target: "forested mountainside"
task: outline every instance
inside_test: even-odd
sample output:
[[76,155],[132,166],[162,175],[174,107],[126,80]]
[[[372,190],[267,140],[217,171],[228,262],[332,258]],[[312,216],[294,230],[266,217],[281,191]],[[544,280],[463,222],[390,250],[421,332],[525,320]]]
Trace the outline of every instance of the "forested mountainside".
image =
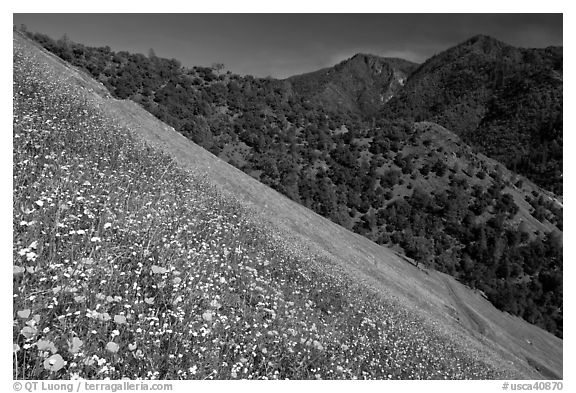
[[322,106],[326,110],[333,112],[338,111],[348,111],[357,113],[367,117],[374,116],[384,103],[390,99],[404,84],[408,76],[418,65],[402,59],[392,58],[384,58],[367,54],[358,54],[332,67],[313,72],[295,76],[287,79],[300,96]]
[[[201,67],[185,68],[176,60],[112,51],[108,48],[90,48],[64,39],[56,41],[40,34],[30,35],[41,45],[101,81],[115,97],[133,100],[189,138],[264,183],[337,223],[382,244],[401,247],[408,256],[423,264],[448,273],[484,293],[497,306],[562,337],[562,204],[556,197],[483,155],[478,154],[453,133],[434,123],[418,121],[427,117],[380,116],[368,119],[358,111],[332,111],[323,100],[306,94],[305,78],[296,81],[240,76],[214,68]],[[428,62],[418,69],[390,103],[399,102],[414,83],[423,68],[430,66]],[[423,91],[422,102],[427,103],[427,89]],[[470,96],[478,93],[472,88]]]
[[396,94],[384,108],[380,115],[384,118],[407,118],[434,121],[459,134],[467,142],[489,156],[500,161],[510,169],[527,177],[539,185],[558,194],[562,194],[562,171],[563,121],[562,116],[563,98],[563,47],[550,47],[543,49],[526,49],[513,47],[487,36],[477,36],[429,59],[411,75],[403,89]]

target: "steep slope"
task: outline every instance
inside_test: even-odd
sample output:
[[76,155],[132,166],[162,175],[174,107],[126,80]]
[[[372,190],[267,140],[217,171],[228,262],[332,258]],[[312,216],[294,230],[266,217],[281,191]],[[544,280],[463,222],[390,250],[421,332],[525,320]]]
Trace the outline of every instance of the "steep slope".
[[[523,232],[533,235],[550,233],[562,229],[561,202],[553,198],[553,204],[559,210],[546,211],[546,218],[537,219],[534,215],[534,209],[530,202],[535,203],[532,195],[549,196],[546,192],[530,181],[503,167],[500,162],[473,151],[458,135],[435,123],[429,122],[417,122],[414,127],[415,131],[410,137],[399,143],[398,153],[394,164],[380,168],[382,172],[391,169],[403,170],[397,164],[404,165],[400,157],[407,158],[413,168],[423,171],[427,175],[414,179],[414,173],[399,173],[399,181],[404,184],[393,188],[389,203],[411,195],[410,188],[417,188],[430,195],[439,194],[450,191],[451,185],[455,182],[464,179],[472,189],[490,190],[498,181],[503,183],[502,194],[511,196],[517,208],[507,221],[511,227],[522,227]],[[478,214],[477,220],[485,222],[494,217],[496,209]],[[435,171],[438,161],[442,163],[448,176],[439,176]]]
[[93,75],[117,98],[130,98],[192,140],[260,181],[327,218],[372,240],[403,250],[418,263],[449,273],[481,291],[500,308],[562,336],[562,244],[561,240],[562,208],[555,197],[503,168],[498,163],[476,154],[449,131],[436,125],[406,121],[364,121],[352,112],[332,113],[293,92],[288,82],[219,73],[204,67],[182,68],[177,61],[122,52],[114,53],[108,48],[92,48],[66,41],[55,42],[44,35],[33,35],[34,39],[45,47]]
[[[420,317],[357,280],[334,261],[313,252],[287,232],[270,225],[231,196],[225,196],[195,174],[178,167],[170,157],[144,143],[129,127],[152,127],[164,135],[166,126],[146,118],[140,108],[130,120],[116,101],[99,96],[91,80],[16,39],[14,49],[14,297],[14,379],[104,378],[117,379],[222,379],[474,378],[519,377],[510,367],[455,343]],[[213,156],[207,164],[219,162]]]
[[418,65],[403,59],[385,58],[367,54],[358,54],[332,67],[305,74],[294,76],[287,79],[297,93],[314,103],[323,107],[329,111],[348,111],[365,116],[371,116],[401,88],[408,76]]
[[516,48],[486,36],[476,36],[427,60],[410,77],[402,91],[389,101],[381,115],[387,118],[395,117],[434,121],[462,136],[465,141],[477,147],[487,155],[500,161],[509,168],[526,176],[538,184],[556,193],[562,193],[562,59],[562,48],[554,47],[539,49]]
[[[237,196],[243,202],[258,208],[260,217],[288,231],[287,236],[295,238],[291,245],[304,244],[305,248],[328,258],[330,269],[344,270],[344,276],[353,278],[353,282],[373,289],[379,302],[393,306],[393,310],[404,310],[402,316],[386,319],[390,337],[398,344],[394,326],[404,330],[413,320],[419,333],[411,338],[416,341],[423,340],[425,346],[433,345],[433,341],[426,341],[431,332],[444,338],[445,351],[455,345],[459,350],[472,351],[475,357],[502,370],[515,369],[516,377],[562,376],[562,341],[543,331],[517,318],[511,317],[494,309],[488,302],[451,278],[417,269],[392,251],[381,247],[326,220],[248,177],[194,144],[129,101],[118,101],[101,97],[95,91],[88,91],[95,101],[95,105],[116,120],[112,123],[124,125],[145,140],[167,152],[182,166],[207,175],[221,190]],[[50,64],[50,68],[76,86],[79,80],[85,85],[93,84],[86,76],[60,63],[52,57],[36,49],[17,35],[16,42],[35,53],[44,64]],[[385,321],[375,313],[376,324]],[[400,377],[408,378],[414,366]],[[463,353],[452,355],[461,360]],[[410,344],[403,343],[400,347],[409,348]],[[532,367],[536,367],[543,374],[538,374]],[[474,374],[462,374],[468,377]]]

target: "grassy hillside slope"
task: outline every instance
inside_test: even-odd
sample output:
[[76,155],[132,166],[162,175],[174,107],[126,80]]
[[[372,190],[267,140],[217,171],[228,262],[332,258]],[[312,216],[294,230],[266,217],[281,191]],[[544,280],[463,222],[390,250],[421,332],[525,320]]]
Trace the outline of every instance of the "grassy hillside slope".
[[[547,198],[548,194],[494,162],[483,158],[461,141],[448,142],[454,135],[441,127],[429,123],[423,127],[410,121],[367,120],[347,111],[327,112],[328,102],[310,102],[310,95],[335,84],[355,105],[364,102],[357,94],[367,85],[378,103],[384,93],[376,91],[371,80],[380,78],[388,87],[390,66],[395,69],[396,87],[402,85],[396,71],[407,71],[402,61],[359,55],[332,68],[302,76],[295,90],[290,82],[241,76],[205,67],[183,68],[177,60],[112,51],[107,47],[88,47],[65,40],[55,41],[44,35],[27,33],[35,42],[100,81],[116,99],[130,99],[192,141],[280,193],[338,224],[382,245],[401,249],[416,262],[449,274],[483,293],[498,308],[518,316],[561,337],[563,333],[562,280],[562,208]],[[497,72],[490,62],[486,72]]]
[[[156,120],[132,102],[117,101],[100,94],[99,85],[19,36],[15,36],[14,91],[14,308],[15,378],[85,377],[204,378],[531,378],[562,376],[562,341],[546,332],[494,309],[489,303],[449,277],[418,270],[400,256],[338,226],[283,197],[220,160]],[[142,139],[165,152],[167,156],[142,143]]]

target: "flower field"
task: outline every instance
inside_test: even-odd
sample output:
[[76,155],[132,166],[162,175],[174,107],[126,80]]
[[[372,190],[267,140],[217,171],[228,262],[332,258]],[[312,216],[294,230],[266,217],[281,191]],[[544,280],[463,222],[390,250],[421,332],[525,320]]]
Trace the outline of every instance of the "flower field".
[[100,107],[97,97],[59,74],[25,46],[14,43],[13,127],[13,376],[17,379],[463,379],[489,379],[511,377],[506,370],[495,370],[478,356],[425,325],[417,317],[359,283],[325,257],[317,256],[282,232],[260,221],[257,214],[211,186],[209,180],[180,169],[171,159],[135,138],[130,130],[112,121]]

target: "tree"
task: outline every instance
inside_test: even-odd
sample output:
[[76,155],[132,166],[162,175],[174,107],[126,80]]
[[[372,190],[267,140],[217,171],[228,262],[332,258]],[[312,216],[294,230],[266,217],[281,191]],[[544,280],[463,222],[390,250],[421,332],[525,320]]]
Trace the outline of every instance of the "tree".
[[447,166],[444,162],[439,159],[433,164],[432,171],[434,171],[438,177],[443,177],[446,172],[447,168]]
[[216,73],[218,75],[220,75],[223,70],[224,70],[225,66],[223,63],[213,63],[211,67]]
[[420,172],[423,176],[427,176],[428,175],[430,171],[430,167],[429,164],[425,164],[420,168]]
[[64,33],[62,37],[57,41],[58,44],[64,46],[69,46],[71,43],[71,41],[68,36],[67,33]]
[[58,47],[59,51],[58,55],[63,59],[68,62],[72,62],[74,58],[74,54],[72,50],[72,41],[69,39],[67,34],[65,33],[57,42]]
[[387,188],[391,188],[395,186],[398,182],[400,178],[400,172],[397,170],[389,169],[391,170],[388,170],[381,176],[380,181],[382,187]]

